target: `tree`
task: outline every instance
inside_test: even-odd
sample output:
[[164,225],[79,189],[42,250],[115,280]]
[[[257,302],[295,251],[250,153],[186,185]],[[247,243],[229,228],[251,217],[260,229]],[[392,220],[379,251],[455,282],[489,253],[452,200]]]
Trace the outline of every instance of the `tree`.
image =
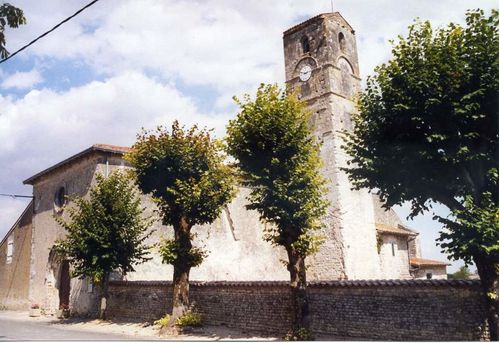
[[5,47],[6,41],[5,37],[4,32],[6,25],[12,28],[16,28],[21,25],[26,24],[26,19],[22,10],[13,6],[8,3],[3,3],[5,4],[0,5],[0,58],[3,59],[7,58],[9,54]]
[[145,244],[145,240],[151,235],[152,231],[145,233],[153,222],[151,218],[144,217],[144,210],[140,205],[140,199],[129,176],[120,172],[115,172],[106,178],[97,174],[96,184],[91,188],[88,200],[78,196],[72,197],[75,206],[68,207],[69,221],[64,220],[61,216],[56,218],[57,222],[69,233],[64,240],[56,241],[56,251],[68,258],[73,269],[73,276],[88,276],[96,283],[101,285],[100,317],[105,320],[108,295],[108,286],[110,273],[116,270],[120,271],[123,275],[134,271],[134,265],[150,260],[147,256],[149,247]]
[[468,266],[461,266],[458,271],[452,274],[449,274],[449,278],[452,279],[457,279],[462,280],[469,279],[469,278],[471,274],[470,270],[466,267]]
[[194,225],[212,223],[219,215],[222,209],[234,196],[234,178],[231,168],[225,164],[220,142],[211,139],[209,131],[198,129],[196,125],[187,131],[175,121],[170,132],[159,126],[155,132],[143,131],[138,137],[130,153],[125,156],[135,169],[135,175],[140,188],[146,195],[150,193],[158,205],[163,224],[173,226],[174,240],[163,240],[160,245],[160,251],[163,257],[163,262],[172,264],[174,268],[173,283],[173,310],[170,322],[171,325],[189,310],[189,277],[190,269],[200,264],[206,254],[199,248],[193,247],[191,230]]
[[475,262],[487,301],[489,326],[492,340],[498,340],[498,310],[497,283],[499,256],[499,117],[497,111],[499,107],[499,37],[498,32],[499,12],[493,9],[489,18],[480,10],[467,12],[465,28],[455,24],[433,31],[429,22],[420,22],[410,26],[408,38],[400,37],[392,51],[393,56],[390,61],[377,67],[374,76],[368,79],[366,88],[359,100],[360,113],[354,118],[355,128],[351,134],[346,133],[347,141],[345,148],[352,159],[347,171],[356,188],[377,189],[388,207],[410,201],[412,208],[411,217],[428,210],[434,201],[448,206],[452,215],[447,218],[434,217],[445,225],[439,239],[441,247],[455,259],[461,258],[468,263]]
[[306,276],[305,257],[317,251],[320,239],[313,233],[320,225],[320,218],[325,213],[328,203],[322,198],[325,193],[325,181],[320,174],[320,161],[317,144],[308,125],[310,114],[305,109],[304,104],[293,95],[287,95],[274,85],[261,85],[253,102],[247,94],[242,102],[235,98],[241,109],[235,120],[230,121],[227,130],[228,152],[237,159],[237,164],[242,174],[242,183],[251,188],[248,209],[258,210],[261,219],[274,224],[266,234],[266,240],[275,245],[284,247],[288,256],[287,268],[290,273],[290,284],[292,289],[294,314],[293,332],[296,336],[302,329],[309,330],[309,308],[306,290]]

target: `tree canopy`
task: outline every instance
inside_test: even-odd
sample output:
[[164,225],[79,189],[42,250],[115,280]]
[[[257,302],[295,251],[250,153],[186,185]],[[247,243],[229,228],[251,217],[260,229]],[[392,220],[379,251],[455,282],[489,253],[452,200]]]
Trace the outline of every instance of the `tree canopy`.
[[293,95],[287,95],[274,85],[261,85],[254,101],[247,94],[243,101],[236,99],[241,109],[236,119],[229,122],[227,130],[228,152],[237,159],[237,164],[242,174],[241,183],[251,188],[248,209],[257,210],[263,220],[275,224],[268,236],[268,240],[277,245],[292,243],[304,257],[315,250],[312,246],[314,229],[321,227],[320,219],[327,207],[327,202],[322,198],[326,191],[324,178],[320,175],[321,162],[318,153],[318,146],[308,125],[310,113],[305,110],[305,106]]
[[[145,217],[138,194],[128,176],[121,172],[114,172],[106,178],[98,174],[96,178],[96,183],[90,190],[88,199],[78,196],[71,197],[73,204],[66,208],[70,220],[66,220],[61,217],[56,217],[57,222],[67,231],[67,238],[57,241],[55,249],[71,262],[73,276],[89,276],[93,281],[102,285],[105,299],[107,296],[107,284],[109,280],[109,274],[114,271],[119,271],[124,275],[133,271],[135,265],[150,260],[147,256],[149,247],[144,242],[152,232],[146,232],[152,223],[151,218]],[[105,316],[105,305],[101,316]]]
[[253,101],[248,94],[242,101],[235,98],[241,109],[235,120],[229,121],[227,138],[228,152],[237,159],[236,163],[242,175],[241,182],[251,189],[248,208],[258,211],[261,219],[272,224],[266,233],[266,239],[275,245],[283,246],[288,254],[288,266],[294,297],[294,310],[295,314],[293,338],[306,338],[308,326],[308,302],[306,292],[306,276],[305,257],[318,250],[320,239],[314,231],[321,226],[320,219],[329,204],[323,197],[326,191],[325,182],[320,173],[321,162],[318,153],[319,147],[308,124],[310,114],[294,94],[287,94],[274,85],[265,85],[261,84]]
[[201,248],[193,247],[191,230],[193,225],[212,223],[220,214],[223,207],[235,196],[233,171],[224,161],[225,157],[220,142],[211,138],[208,130],[200,130],[195,126],[189,129],[183,129],[176,120],[169,131],[159,126],[156,131],[144,131],[139,135],[130,153],[126,157],[133,167],[139,188],[146,194],[151,194],[159,209],[164,225],[172,225],[174,230],[174,239],[163,239],[160,245],[160,252],[163,258],[163,262],[172,264],[174,268],[173,283],[173,313],[170,321],[171,325],[189,310],[189,277],[190,269],[200,264],[206,254]]
[[6,26],[13,28],[17,28],[21,25],[26,24],[26,19],[22,10],[18,8],[7,3],[0,4],[0,58],[3,59],[8,57],[9,53],[5,47],[6,43],[6,40],[4,32]]
[[208,130],[200,130],[195,126],[188,130],[181,127],[179,123],[175,121],[170,132],[159,126],[156,131],[145,131],[138,135],[137,140],[127,158],[135,169],[135,173],[139,186],[144,193],[150,193],[161,208],[162,219],[164,225],[177,225],[183,217],[190,226],[213,222],[219,216],[222,206],[231,200],[234,194],[233,183],[234,179],[230,167],[225,164],[220,142],[212,139]]
[[[453,257],[476,263],[483,284],[490,295],[497,279],[499,256],[499,173],[499,92],[499,12],[494,9],[488,18],[481,9],[466,13],[466,26],[452,24],[434,31],[429,22],[418,22],[410,27],[406,38],[400,36],[393,49],[391,61],[376,67],[374,76],[368,78],[366,90],[361,94],[359,102],[360,112],[354,117],[355,127],[352,133],[345,132],[347,139],[345,148],[352,159],[347,171],[356,188],[376,189],[387,207],[409,201],[412,208],[411,217],[428,210],[432,202],[442,203],[451,210],[452,216],[445,218],[437,217],[445,226],[440,238],[442,249]],[[497,302],[490,302],[495,308],[488,313],[496,312],[491,334],[497,338]]]

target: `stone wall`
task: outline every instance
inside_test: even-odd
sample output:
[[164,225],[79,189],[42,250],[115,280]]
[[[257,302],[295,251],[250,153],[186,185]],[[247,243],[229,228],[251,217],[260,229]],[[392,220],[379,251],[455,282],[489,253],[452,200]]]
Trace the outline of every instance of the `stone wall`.
[[[315,334],[324,337],[348,339],[408,340],[476,340],[487,337],[484,331],[486,318],[478,281],[446,280],[383,280],[379,281],[335,281],[311,283],[309,287],[312,328]],[[224,325],[247,331],[256,331],[282,335],[289,328],[291,321],[290,292],[286,282],[191,282],[191,300],[202,315],[205,325]],[[109,316],[138,319],[152,321],[171,311],[171,282],[153,281],[119,282],[111,282],[109,306]]]

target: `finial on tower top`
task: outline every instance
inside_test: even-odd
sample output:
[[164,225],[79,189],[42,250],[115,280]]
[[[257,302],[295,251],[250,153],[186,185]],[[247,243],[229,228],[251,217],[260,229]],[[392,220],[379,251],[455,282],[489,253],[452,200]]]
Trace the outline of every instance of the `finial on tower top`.
[[333,0],[329,1],[331,2],[331,13],[335,13],[334,12]]

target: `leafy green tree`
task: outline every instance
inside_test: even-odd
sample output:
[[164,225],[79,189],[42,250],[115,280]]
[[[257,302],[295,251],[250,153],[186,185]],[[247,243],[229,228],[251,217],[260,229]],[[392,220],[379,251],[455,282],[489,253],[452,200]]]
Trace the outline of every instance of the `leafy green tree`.
[[388,207],[410,201],[412,208],[411,217],[428,210],[432,202],[438,202],[447,206],[453,214],[447,218],[435,217],[445,225],[439,239],[441,247],[455,259],[461,258],[468,263],[475,262],[488,303],[488,321],[492,339],[498,340],[498,299],[497,295],[499,262],[499,115],[499,72],[499,12],[493,9],[489,18],[480,10],[467,12],[465,27],[454,24],[434,31],[429,22],[420,22],[410,26],[408,38],[400,37],[392,51],[393,57],[390,61],[377,67],[374,76],[368,79],[366,89],[360,97],[360,114],[355,117],[355,128],[352,134],[347,133],[346,151],[353,158],[347,172],[357,188],[377,189]]
[[26,19],[22,10],[13,6],[8,3],[3,3],[0,7],[0,58],[3,59],[8,57],[9,53],[5,47],[6,41],[4,33],[5,27],[8,26],[12,28],[16,28],[21,25],[26,24]]
[[242,174],[242,183],[251,188],[248,209],[258,210],[261,219],[273,224],[266,234],[266,239],[275,245],[285,247],[288,257],[287,269],[290,273],[290,281],[294,302],[294,322],[293,331],[296,335],[309,327],[309,308],[306,290],[306,275],[305,258],[318,249],[320,240],[314,232],[321,224],[320,219],[325,212],[328,204],[323,198],[325,191],[325,181],[320,174],[321,163],[318,153],[318,146],[308,125],[310,114],[305,109],[305,105],[293,95],[287,95],[275,85],[261,85],[253,102],[247,94],[243,101],[235,99],[241,109],[235,120],[230,121],[227,130],[228,152],[237,159],[237,164]]
[[469,279],[471,273],[467,266],[461,266],[458,271],[452,274],[449,274],[449,278],[452,279],[458,279],[462,280]]
[[211,139],[209,131],[198,129],[196,125],[187,131],[175,121],[170,132],[160,127],[154,132],[143,131],[138,137],[130,152],[126,157],[135,169],[135,173],[140,189],[147,194],[151,194],[158,205],[163,224],[173,226],[174,240],[163,240],[160,244],[160,252],[163,257],[163,262],[172,264],[174,268],[173,283],[173,310],[170,322],[172,324],[189,310],[189,277],[190,269],[200,264],[206,254],[199,248],[193,247],[191,230],[194,225],[211,223],[220,215],[222,208],[234,197],[234,177],[231,168],[225,164],[220,142]]
[[140,199],[136,190],[128,175],[117,171],[106,178],[97,174],[96,184],[90,189],[89,200],[75,195],[71,198],[75,204],[66,209],[69,215],[69,220],[65,220],[61,217],[56,217],[57,221],[68,233],[66,238],[56,243],[56,251],[68,258],[73,270],[73,276],[86,276],[92,278],[93,282],[100,284],[102,290],[101,294],[100,317],[105,319],[108,295],[108,286],[110,273],[117,270],[124,275],[134,271],[134,265],[150,260],[147,256],[149,247],[144,243],[153,231],[146,232],[154,220],[144,216],[144,210],[140,204]]

